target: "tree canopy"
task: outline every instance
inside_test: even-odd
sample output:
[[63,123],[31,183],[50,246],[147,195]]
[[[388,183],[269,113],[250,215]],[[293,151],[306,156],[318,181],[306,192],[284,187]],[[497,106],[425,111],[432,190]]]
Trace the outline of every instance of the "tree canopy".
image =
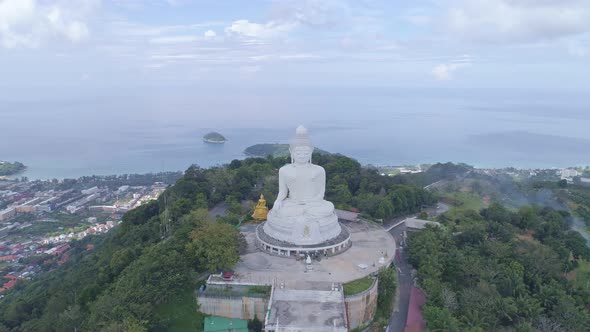
[[[204,169],[195,165],[188,168],[180,179],[163,193],[158,200],[141,206],[125,214],[121,225],[105,235],[91,236],[70,243],[69,261],[51,271],[39,274],[33,280],[20,282],[0,300],[0,331],[64,331],[76,329],[83,331],[166,331],[177,324],[169,312],[182,312],[192,317],[197,316],[193,293],[200,276],[233,267],[245,246],[243,238],[235,228],[236,219],[242,212],[241,201],[256,201],[262,192],[271,204],[276,197],[278,168],[289,162],[287,158],[266,157],[235,160],[226,165]],[[418,211],[424,204],[431,204],[436,200],[429,192],[417,187],[405,178],[381,176],[375,169],[361,166],[357,161],[340,155],[313,155],[314,161],[326,169],[327,177],[326,199],[343,208],[356,207],[369,216],[385,219],[408,212]],[[211,220],[208,210],[221,203],[228,207],[230,218]],[[200,328],[195,320],[190,328]],[[95,249],[87,250],[87,244],[93,244]]]
[[409,241],[409,261],[417,268],[419,283],[426,293],[428,301],[423,310],[429,331],[586,331],[590,329],[590,316],[586,307],[590,300],[590,293],[573,285],[564,275],[576,266],[576,259],[590,259],[590,251],[578,232],[569,231],[566,221],[567,214],[546,208],[524,207],[515,213],[498,205],[494,204],[480,212],[466,212],[452,220],[442,217],[443,228],[429,228],[411,237]]

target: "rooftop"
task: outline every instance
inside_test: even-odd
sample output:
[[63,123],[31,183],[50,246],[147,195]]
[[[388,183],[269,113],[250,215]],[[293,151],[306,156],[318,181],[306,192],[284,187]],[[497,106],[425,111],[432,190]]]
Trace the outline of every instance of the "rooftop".
[[337,209],[336,208],[335,212],[339,220],[350,221],[357,221],[359,214],[358,212],[349,211]]
[[272,328],[278,325],[281,331],[284,329],[295,331],[347,331],[346,326],[346,317],[344,300],[341,291],[311,290],[301,290],[276,288],[273,295],[270,313],[268,320],[268,327]]

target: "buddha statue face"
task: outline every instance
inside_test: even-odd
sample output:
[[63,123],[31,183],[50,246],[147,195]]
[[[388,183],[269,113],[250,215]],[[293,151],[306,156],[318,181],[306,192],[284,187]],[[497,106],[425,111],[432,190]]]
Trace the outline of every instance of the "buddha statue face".
[[312,154],[312,148],[308,146],[296,146],[291,152],[291,157],[294,163],[297,164],[305,164],[310,163]]

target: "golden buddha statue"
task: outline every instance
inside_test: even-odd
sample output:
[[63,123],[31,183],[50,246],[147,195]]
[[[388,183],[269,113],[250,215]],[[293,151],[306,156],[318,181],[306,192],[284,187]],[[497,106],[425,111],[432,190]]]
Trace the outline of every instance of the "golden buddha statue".
[[261,194],[258,202],[255,208],[252,216],[255,220],[259,221],[263,221],[267,219],[268,211],[267,205],[263,195]]

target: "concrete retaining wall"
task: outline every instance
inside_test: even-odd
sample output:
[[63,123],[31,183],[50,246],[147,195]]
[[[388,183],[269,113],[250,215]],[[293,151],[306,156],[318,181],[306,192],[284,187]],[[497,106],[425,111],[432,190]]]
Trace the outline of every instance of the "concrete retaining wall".
[[367,324],[373,320],[376,311],[378,291],[378,281],[376,278],[371,287],[363,292],[351,296],[347,296],[344,298],[348,320],[349,328],[351,330]]
[[268,299],[255,297],[245,297],[229,296],[225,297],[211,296],[198,296],[197,301],[199,305],[199,311],[200,311],[206,314],[230,318],[249,319],[253,319],[255,315],[261,320],[264,321],[268,304]]

